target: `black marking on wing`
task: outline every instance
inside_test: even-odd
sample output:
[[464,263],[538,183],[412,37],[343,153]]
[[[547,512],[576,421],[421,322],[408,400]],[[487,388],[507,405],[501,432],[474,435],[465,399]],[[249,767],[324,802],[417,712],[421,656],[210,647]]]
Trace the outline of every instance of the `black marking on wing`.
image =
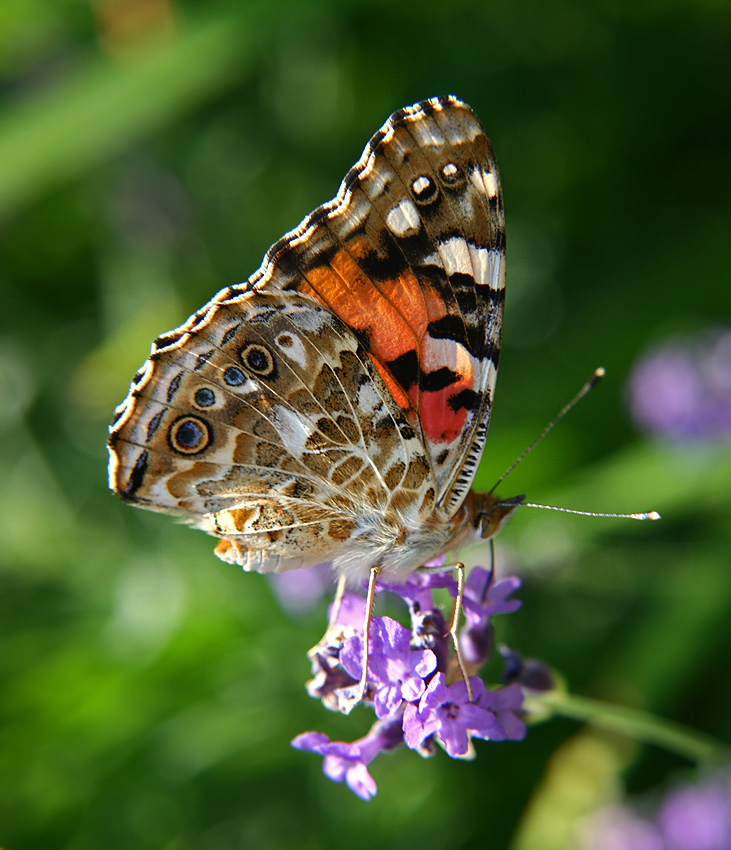
[[139,455],[131,472],[123,488],[120,492],[120,495],[127,500],[133,500],[134,494],[141,487],[149,462],[149,453],[145,450]]
[[182,370],[176,374],[170,382],[167,392],[167,403],[170,404],[180,385],[183,374]]
[[448,399],[448,404],[452,410],[456,411],[462,408],[469,410],[474,410],[478,408],[480,403],[480,394],[470,389],[464,389]]
[[211,348],[210,350],[203,352],[197,356],[196,364],[193,371],[198,371],[204,367],[207,363],[209,359],[214,355],[215,349]]
[[459,375],[445,366],[431,372],[421,372],[419,380],[419,389],[425,391],[437,391],[445,388],[453,384],[459,379]]
[[365,275],[376,282],[380,281],[395,280],[409,269],[409,264],[403,254],[393,249],[393,246],[388,244],[387,240],[388,234],[384,234],[384,241],[382,245],[378,246],[381,250],[370,252],[358,258],[358,264]]
[[225,332],[221,340],[220,344],[221,348],[225,347],[237,334],[242,324],[235,324]]
[[146,441],[149,443],[157,430],[167,409],[163,408],[149,421],[146,431]]
[[474,350],[473,342],[469,339],[466,333],[465,323],[460,315],[446,315],[440,319],[430,322],[427,328],[429,335],[435,339],[442,339],[453,340],[464,346],[474,356],[479,356],[479,352]]
[[401,434],[404,439],[409,440],[413,439],[416,435],[416,433],[411,425],[406,422],[399,423],[399,429]]
[[406,391],[420,379],[420,372],[417,354],[415,350],[410,350],[393,360],[389,361],[385,364],[395,379],[405,391]]

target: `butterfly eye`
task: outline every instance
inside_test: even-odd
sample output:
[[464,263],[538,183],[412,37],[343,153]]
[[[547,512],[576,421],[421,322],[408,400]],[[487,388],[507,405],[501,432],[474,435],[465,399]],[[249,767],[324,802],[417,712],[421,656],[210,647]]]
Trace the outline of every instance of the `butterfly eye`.
[[214,405],[216,401],[215,393],[209,387],[201,387],[194,393],[194,402],[199,407],[205,408]]
[[430,204],[437,198],[439,191],[435,182],[429,177],[425,175],[421,175],[414,180],[411,185],[412,193],[416,202],[421,205]]
[[168,434],[170,444],[173,449],[183,454],[196,454],[202,451],[210,444],[212,437],[211,429],[204,421],[196,417],[184,416],[176,420],[171,427]]
[[441,169],[441,176],[445,185],[452,187],[463,184],[466,180],[466,176],[464,170],[456,163],[449,161],[444,164]]
[[240,357],[245,366],[257,375],[264,377],[270,377],[274,375],[275,369],[275,364],[272,355],[268,349],[261,344],[250,343],[242,348],[240,352]]

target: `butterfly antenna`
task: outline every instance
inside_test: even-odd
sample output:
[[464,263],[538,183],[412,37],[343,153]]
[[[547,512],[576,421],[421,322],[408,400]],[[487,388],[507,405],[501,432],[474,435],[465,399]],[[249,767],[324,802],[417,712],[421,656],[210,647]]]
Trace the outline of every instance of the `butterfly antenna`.
[[639,513],[614,513],[594,512],[571,509],[563,507],[533,503],[521,503],[518,507],[527,507],[543,509],[584,516],[617,518],[641,520],[657,520],[661,519],[661,515],[656,511],[643,512]]
[[[564,416],[592,389],[599,383],[604,376],[606,371],[603,367],[599,367],[595,371],[592,377],[583,386],[579,391],[558,413],[544,428],[541,432],[504,473],[490,490],[491,495],[505,479],[525,458],[543,439]],[[569,510],[567,509],[560,509],[556,508],[556,510]]]

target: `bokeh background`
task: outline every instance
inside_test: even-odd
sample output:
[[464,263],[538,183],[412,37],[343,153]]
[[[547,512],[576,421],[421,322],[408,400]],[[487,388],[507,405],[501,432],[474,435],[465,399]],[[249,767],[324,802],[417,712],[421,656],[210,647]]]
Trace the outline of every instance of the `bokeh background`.
[[652,795],[693,768],[680,757],[559,719],[534,727],[523,744],[479,744],[473,763],[400,751],[374,764],[379,796],[366,804],[322,776],[320,758],[290,749],[289,738],[309,728],[351,741],[370,725],[367,710],[342,719],[305,696],[306,650],[323,631],[325,602],[299,614],[283,610],[266,579],[218,562],[205,535],[126,506],[106,490],[106,426],[155,335],[178,324],[222,286],[247,279],[272,241],[331,195],[367,140],[394,109],[430,95],[453,92],[471,103],[491,137],[500,163],[507,214],[509,288],[497,403],[478,482],[488,488],[597,365],[609,376],[503,484],[503,493],[587,510],[660,510],[661,524],[584,519],[526,510],[511,520],[498,548],[501,567],[524,577],[523,608],[500,623],[499,639],[560,669],[574,692],[645,709],[726,741],[731,737],[731,460],[728,440],[658,437],[641,433],[628,414],[626,385],[637,360],[659,343],[731,323],[731,6],[716,0],[413,2],[196,2],[181,0],[4,0],[0,12],[0,845],[7,848],[156,848],[210,850],[342,847],[565,848],[585,812],[618,794]]

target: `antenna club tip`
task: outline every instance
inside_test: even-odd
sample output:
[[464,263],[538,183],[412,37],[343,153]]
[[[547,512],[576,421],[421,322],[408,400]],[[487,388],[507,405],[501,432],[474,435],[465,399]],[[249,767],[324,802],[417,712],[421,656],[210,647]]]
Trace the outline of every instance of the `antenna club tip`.
[[647,518],[650,520],[657,520],[661,519],[661,515],[656,511],[651,511],[647,513]]
[[594,372],[594,378],[597,380],[601,380],[606,374],[606,369],[603,367],[598,367]]

